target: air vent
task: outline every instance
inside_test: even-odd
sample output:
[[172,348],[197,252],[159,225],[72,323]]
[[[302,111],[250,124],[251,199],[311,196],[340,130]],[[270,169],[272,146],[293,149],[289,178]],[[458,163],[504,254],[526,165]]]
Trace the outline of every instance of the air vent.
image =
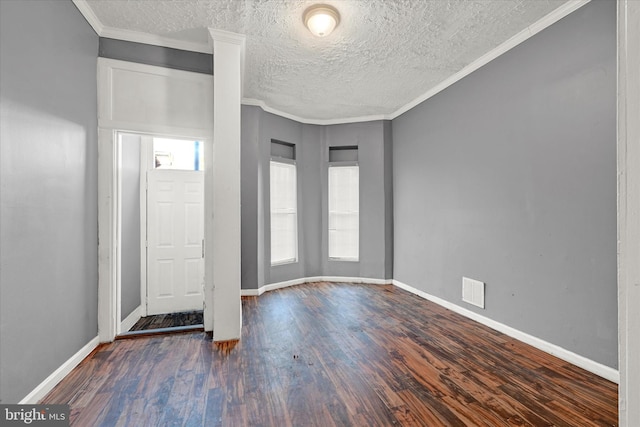
[[484,300],[485,302],[485,283],[475,280],[469,278],[463,277],[462,284],[462,300],[468,303],[479,307],[484,309],[485,305]]

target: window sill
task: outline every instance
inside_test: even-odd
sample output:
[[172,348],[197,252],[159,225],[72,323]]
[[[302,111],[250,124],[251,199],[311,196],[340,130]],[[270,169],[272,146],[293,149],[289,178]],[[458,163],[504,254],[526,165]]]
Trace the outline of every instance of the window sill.
[[296,259],[292,260],[280,261],[275,263],[271,263],[271,267],[283,266],[284,265],[295,264],[299,262],[297,261],[299,260]]

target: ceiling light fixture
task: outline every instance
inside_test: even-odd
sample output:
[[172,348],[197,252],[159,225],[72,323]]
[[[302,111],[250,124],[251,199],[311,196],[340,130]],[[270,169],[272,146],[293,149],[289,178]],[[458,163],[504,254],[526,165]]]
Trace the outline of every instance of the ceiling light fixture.
[[303,21],[311,33],[318,37],[324,37],[330,34],[338,25],[340,21],[340,15],[337,9],[332,6],[324,4],[317,4],[306,9],[303,15]]

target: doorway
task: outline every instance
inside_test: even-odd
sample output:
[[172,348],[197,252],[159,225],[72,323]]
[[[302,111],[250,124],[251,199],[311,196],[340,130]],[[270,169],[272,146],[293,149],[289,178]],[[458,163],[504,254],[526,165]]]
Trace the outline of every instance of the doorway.
[[118,188],[119,234],[118,245],[121,321],[117,336],[124,336],[185,330],[203,330],[204,273],[204,161],[202,141],[188,138],[118,132]]

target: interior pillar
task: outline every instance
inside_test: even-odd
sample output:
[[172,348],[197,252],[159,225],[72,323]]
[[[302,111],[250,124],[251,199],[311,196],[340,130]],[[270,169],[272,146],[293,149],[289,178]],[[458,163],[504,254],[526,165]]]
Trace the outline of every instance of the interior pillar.
[[618,191],[618,274],[619,360],[620,381],[619,388],[619,425],[623,427],[640,426],[640,365],[638,357],[640,350],[640,267],[638,261],[640,257],[640,123],[637,119],[640,115],[640,1],[622,0],[618,2]]
[[213,143],[207,157],[205,176],[206,188],[213,188],[213,192],[209,191],[205,195],[205,237],[206,241],[205,260],[205,330],[212,331],[214,341],[226,341],[239,339],[241,335],[242,320],[241,303],[241,181],[240,169],[241,153],[241,109],[243,62],[245,39],[243,35],[211,29],[209,31],[214,53],[214,120]]

